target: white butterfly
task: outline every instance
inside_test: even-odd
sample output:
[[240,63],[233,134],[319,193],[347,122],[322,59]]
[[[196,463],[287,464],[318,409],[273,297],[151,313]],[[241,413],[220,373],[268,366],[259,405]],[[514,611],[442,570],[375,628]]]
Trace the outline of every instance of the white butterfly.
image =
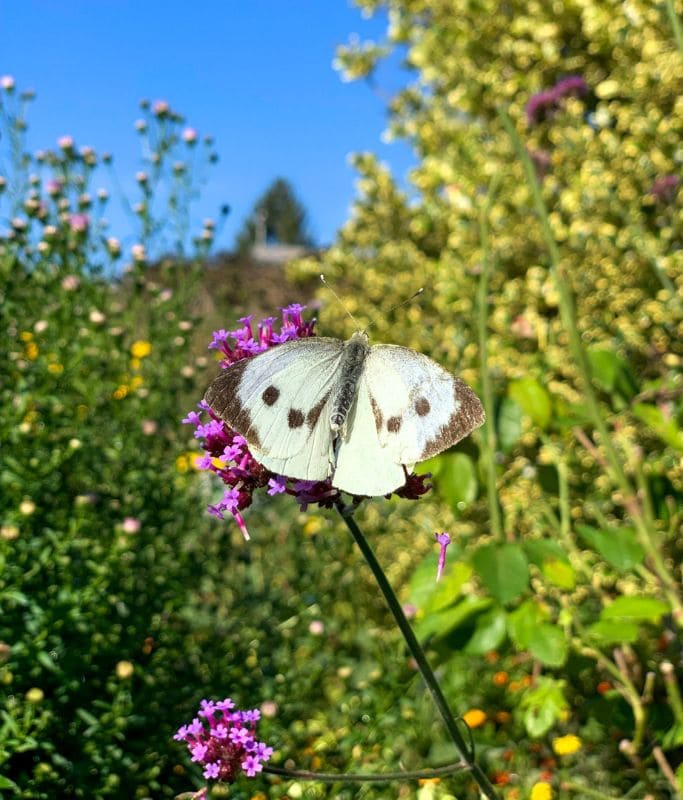
[[256,356],[233,363],[209,386],[204,399],[214,412],[246,440],[255,459],[276,474],[303,480],[322,481],[331,476],[332,485],[352,495],[368,496],[386,495],[402,486],[416,462],[427,459],[461,440],[484,422],[485,415],[478,397],[465,383],[422,354],[397,345],[369,345],[367,333],[359,331],[346,342],[328,337],[311,337],[285,342]]

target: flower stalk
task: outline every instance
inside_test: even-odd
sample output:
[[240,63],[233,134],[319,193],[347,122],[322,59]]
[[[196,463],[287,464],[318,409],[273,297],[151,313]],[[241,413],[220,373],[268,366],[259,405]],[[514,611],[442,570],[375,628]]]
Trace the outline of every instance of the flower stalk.
[[490,800],[498,800],[498,796],[493,786],[484,772],[474,759],[474,747],[466,742],[458,727],[457,721],[450,708],[437,679],[427,660],[425,653],[406,618],[399,601],[367,540],[350,512],[345,509],[339,500],[335,505],[372,572],[421,674],[446,727],[447,731],[460,756],[463,767],[467,767],[472,777],[478,785],[484,797]]

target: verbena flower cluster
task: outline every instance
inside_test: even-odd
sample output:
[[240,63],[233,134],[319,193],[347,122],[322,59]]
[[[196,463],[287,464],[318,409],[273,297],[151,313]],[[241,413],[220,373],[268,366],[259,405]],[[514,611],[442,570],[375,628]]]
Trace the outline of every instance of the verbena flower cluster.
[[580,75],[573,75],[558,81],[552,88],[536,94],[531,97],[526,108],[527,121],[531,126],[545,119],[558,109],[562,100],[569,96],[583,96],[588,93],[589,87],[585,80]]
[[[299,480],[272,473],[256,461],[250,452],[246,440],[227,425],[203,401],[199,403],[199,413],[191,411],[183,422],[195,426],[194,437],[200,441],[206,455],[196,461],[198,469],[210,471],[218,475],[227,487],[218,503],[209,506],[207,511],[222,520],[226,511],[233,516],[247,540],[249,536],[241,511],[251,505],[255,490],[266,488],[269,495],[285,493],[295,497],[303,511],[312,504],[330,508],[340,496],[339,490],[333,487],[330,480],[320,481]],[[252,357],[286,341],[314,335],[315,320],[304,321],[302,314],[306,307],[299,304],[293,304],[282,309],[282,321],[279,332],[274,330],[275,317],[268,317],[258,322],[255,333],[252,325],[253,315],[239,319],[241,327],[232,331],[221,330],[214,332],[209,348],[219,351],[223,356],[221,367],[226,368],[243,359]],[[429,490],[428,475],[409,475],[404,486],[394,493],[409,499],[417,499]],[[209,421],[202,422],[202,414],[208,415]]]
[[234,710],[236,704],[229,698],[216,702],[201,700],[198,714],[189,725],[183,725],[174,736],[175,740],[185,742],[192,757],[192,761],[200,764],[204,767],[203,774],[205,778],[233,783],[242,771],[250,778],[263,770],[263,764],[270,759],[274,749],[255,739],[256,724],[260,718],[260,712],[256,709],[244,711]]

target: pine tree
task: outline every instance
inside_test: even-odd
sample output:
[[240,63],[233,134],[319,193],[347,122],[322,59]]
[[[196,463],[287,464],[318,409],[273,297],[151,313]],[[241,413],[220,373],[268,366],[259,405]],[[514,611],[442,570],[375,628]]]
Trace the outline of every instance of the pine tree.
[[307,229],[307,212],[296,196],[292,187],[288,181],[282,178],[277,178],[257,202],[236,239],[236,249],[240,252],[248,251],[255,243],[280,244],[298,244],[306,246],[313,246],[313,241]]

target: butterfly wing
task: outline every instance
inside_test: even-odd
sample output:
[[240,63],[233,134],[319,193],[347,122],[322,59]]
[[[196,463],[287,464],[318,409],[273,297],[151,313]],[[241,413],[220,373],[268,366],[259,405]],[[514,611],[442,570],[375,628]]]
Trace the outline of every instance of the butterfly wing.
[[369,495],[387,494],[405,483],[404,466],[409,471],[415,463],[425,460],[455,444],[484,422],[484,412],[478,397],[464,382],[452,375],[426,356],[406,348],[392,345],[375,345],[370,349],[359,388],[355,411],[346,440],[340,445],[333,485],[354,494]]
[[329,404],[342,356],[343,342],[325,337],[311,337],[284,343],[252,358],[237,362],[226,369],[209,387],[204,399],[216,414],[245,438],[255,458],[272,471],[300,479],[319,480],[330,474],[329,459],[332,435],[329,425]]

